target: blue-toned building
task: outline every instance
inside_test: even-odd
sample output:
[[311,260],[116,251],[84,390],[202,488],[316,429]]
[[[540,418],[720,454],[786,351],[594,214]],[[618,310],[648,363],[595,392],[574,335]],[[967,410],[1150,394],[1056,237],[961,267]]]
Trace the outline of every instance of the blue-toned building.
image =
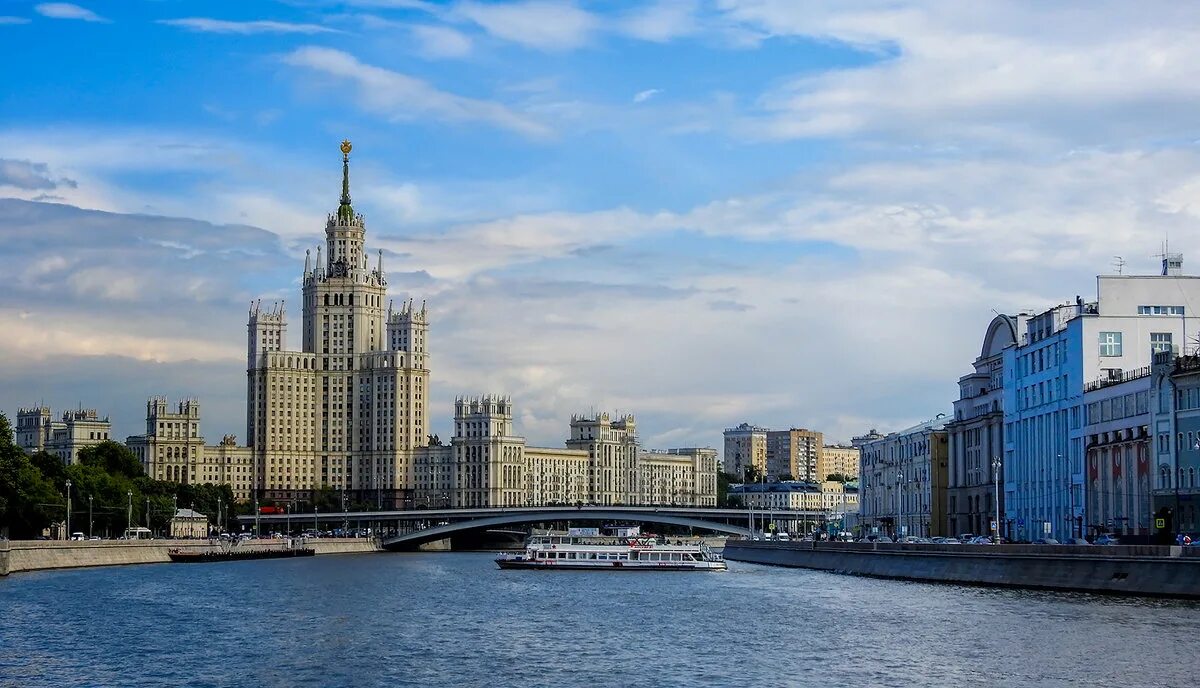
[[1153,434],[1153,511],[1155,517],[1164,519],[1163,529],[1176,532],[1200,533],[1200,355],[1176,356],[1170,354],[1155,355],[1151,379],[1151,426]]
[[1087,303],[1081,298],[1029,317],[1017,343],[1004,351],[1004,511],[1014,537],[1020,539],[1081,537],[1087,533],[1084,457],[1088,431],[1084,424],[1085,389],[1089,383],[1137,376],[1150,365],[1153,352],[1176,350],[1200,331],[1200,320],[1189,311],[1200,306],[1200,278],[1181,275],[1182,257],[1175,253],[1164,258],[1161,276],[1106,275],[1097,277],[1097,299]]

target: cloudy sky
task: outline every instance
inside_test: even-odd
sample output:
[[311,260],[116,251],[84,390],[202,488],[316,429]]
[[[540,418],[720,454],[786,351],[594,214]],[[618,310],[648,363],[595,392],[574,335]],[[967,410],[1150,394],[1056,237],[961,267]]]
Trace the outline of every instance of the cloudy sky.
[[994,311],[1042,308],[1094,292],[1094,279],[1122,255],[1130,272],[1153,272],[1162,240],[1200,262],[1200,11],[1188,3],[865,3],[728,0],[641,2],[352,0],[219,3],[131,0],[76,4],[6,2],[0,6],[0,51],[8,68],[0,95],[0,347],[0,410],[44,401],[57,409],[81,404],[109,412],[119,435],[141,432],[148,395],[200,398],[208,440],[244,432],[245,316],[251,299],[287,299],[294,347],[299,346],[299,280],[305,249],[322,241],[324,215],[337,207],[341,138],[353,139],[352,188],[356,208],[366,214],[369,246],[383,249],[393,296],[428,300],[432,321],[434,431],[448,435],[454,395],[501,392],[515,398],[518,429],[534,443],[561,444],[570,414],[602,409],[636,413],[646,446],[719,445],[722,428],[740,423],[817,428],[842,441],[871,427],[894,429],[948,410]]

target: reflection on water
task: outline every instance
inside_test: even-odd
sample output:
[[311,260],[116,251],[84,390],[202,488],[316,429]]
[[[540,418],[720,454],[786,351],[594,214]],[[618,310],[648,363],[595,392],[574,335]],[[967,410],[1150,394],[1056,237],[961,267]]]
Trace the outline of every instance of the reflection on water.
[[1200,623],[1200,606],[1195,603],[960,587],[877,580],[732,562],[726,573],[499,571],[485,554],[368,554],[217,564],[139,566],[15,575],[0,581],[0,686],[262,685],[367,686],[602,685],[606,686],[775,685],[1010,685],[1179,686],[1195,684],[1194,654]]

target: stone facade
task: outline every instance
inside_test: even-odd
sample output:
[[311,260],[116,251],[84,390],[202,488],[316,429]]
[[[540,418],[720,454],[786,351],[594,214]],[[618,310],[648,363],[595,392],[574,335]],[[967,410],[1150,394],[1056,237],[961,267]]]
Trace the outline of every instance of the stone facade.
[[1150,393],[1151,429],[1154,436],[1150,461],[1153,473],[1152,504],[1155,519],[1163,518],[1166,533],[1200,531],[1200,355],[1176,356],[1172,353],[1155,354],[1152,368]]
[[[993,535],[991,524],[996,518],[996,489],[993,462],[1004,455],[1004,414],[1003,410],[1004,364],[1003,350],[1015,344],[1026,319],[1023,315],[997,315],[989,324],[979,356],[974,360],[973,371],[959,379],[960,399],[954,402],[954,418],[947,426],[949,454],[947,498],[947,526],[950,535],[973,534]],[[999,528],[1004,537],[1011,538],[1013,530],[1005,523],[1000,523]],[[1000,495],[1000,515],[1004,521],[1003,491]],[[999,467],[1000,480],[1003,484],[1003,463]]]
[[862,473],[859,479],[861,494],[861,516],[864,527],[878,529],[878,533],[921,536],[938,536],[946,534],[945,503],[948,455],[945,414],[939,414],[936,418],[866,443],[862,447]]
[[767,474],[767,429],[753,426],[748,423],[743,423],[738,426],[724,430],[724,446],[723,465],[724,471],[741,479],[747,468],[752,467],[762,475]]
[[101,417],[95,409],[80,409],[64,412],[60,421],[53,421],[50,407],[39,406],[19,409],[14,433],[17,444],[29,454],[44,451],[58,457],[66,464],[78,463],[79,450],[111,439],[111,424],[108,417]]
[[649,505],[716,506],[717,454],[716,449],[702,448],[683,448],[679,449],[643,451],[638,455],[638,481],[640,495],[636,503]]
[[1122,381],[1098,380],[1086,386],[1084,397],[1085,459],[1086,466],[1084,536],[1093,536],[1108,532],[1126,536],[1150,534],[1153,523],[1151,495],[1152,451],[1149,399],[1151,383],[1150,370],[1144,374]]
[[238,447],[234,436],[226,435],[218,445],[206,446],[200,430],[200,403],[193,399],[184,399],[171,411],[166,397],[154,397],[147,401],[146,434],[127,437],[126,444],[141,462],[147,475],[157,480],[173,481],[182,484],[228,484],[237,500],[251,500],[254,474],[253,453],[249,447]]
[[256,487],[268,498],[287,499],[324,486],[343,489],[362,499],[379,500],[386,509],[402,506],[411,496],[413,450],[426,443],[428,379],[427,310],[408,299],[397,311],[389,301],[381,251],[373,267],[365,249],[365,219],[351,208],[348,157],[350,145],[344,142],[342,195],[337,211],[326,219],[324,248],[317,249],[315,262],[307,253],[302,278],[302,348],[298,352],[286,349],[286,312],[283,305],[251,307],[248,325],[247,440],[253,449]]

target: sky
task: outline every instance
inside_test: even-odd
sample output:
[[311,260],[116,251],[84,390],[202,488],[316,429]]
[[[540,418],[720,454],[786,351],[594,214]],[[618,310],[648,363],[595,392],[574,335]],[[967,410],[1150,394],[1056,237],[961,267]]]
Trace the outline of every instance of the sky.
[[367,0],[24,2],[0,2],[0,57],[8,68],[0,94],[0,310],[0,409],[12,416],[20,406],[93,407],[111,416],[117,437],[144,431],[145,400],[154,394],[199,399],[207,441],[245,432],[245,317],[251,300],[287,300],[291,348],[299,348],[299,285],[305,250],[317,246],[340,194],[340,140],[352,139],[351,185],[355,208],[366,215],[368,250],[383,249],[392,298],[426,300],[431,315],[431,430],[449,436],[455,395],[506,394],[514,400],[516,429],[534,444],[561,446],[573,413],[635,413],[645,447],[721,446],[721,431],[744,421],[773,428],[808,427],[840,442],[871,428],[892,431],[949,411],[994,314],[1039,310],[1095,292],[1095,275],[1110,273],[1118,255],[1127,273],[1154,273],[1163,242],[1200,262],[1200,8],[1177,2],[796,2],[792,0],[684,0],[656,2]]

